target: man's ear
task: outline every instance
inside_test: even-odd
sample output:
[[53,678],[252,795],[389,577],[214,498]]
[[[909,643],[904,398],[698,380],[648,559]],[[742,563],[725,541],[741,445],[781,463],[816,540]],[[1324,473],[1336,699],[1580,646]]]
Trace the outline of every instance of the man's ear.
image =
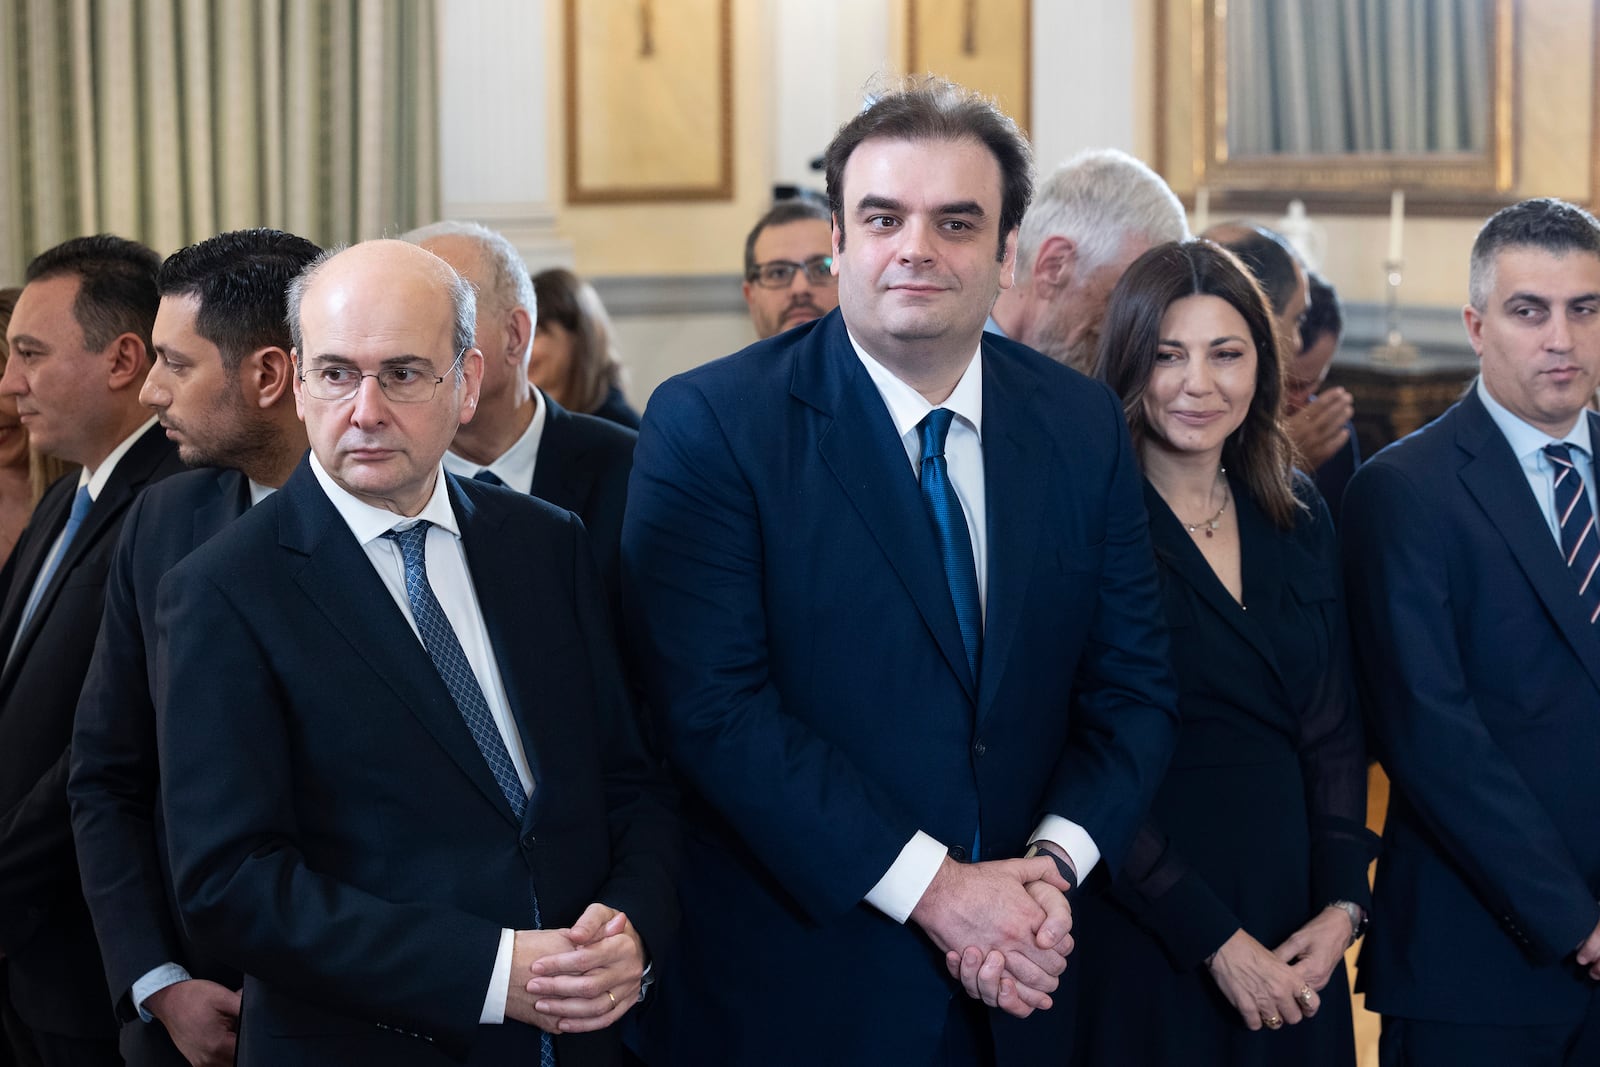
[[114,339],[104,352],[109,386],[114,391],[131,387],[137,391],[142,387],[143,381],[153,364],[150,351],[145,342],[135,334],[127,331]]
[[1052,235],[1042,242],[1035,259],[1031,277],[1054,289],[1064,289],[1071,282],[1076,270],[1076,241],[1064,235]]
[[294,374],[294,362],[289,353],[279,346],[268,346],[251,353],[241,362],[239,373],[239,386],[246,402],[264,410],[269,409],[281,402],[291,393]]

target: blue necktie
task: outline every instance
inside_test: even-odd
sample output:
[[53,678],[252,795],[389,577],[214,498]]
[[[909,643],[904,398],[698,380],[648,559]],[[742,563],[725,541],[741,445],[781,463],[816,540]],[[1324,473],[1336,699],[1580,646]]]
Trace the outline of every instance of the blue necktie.
[[[427,580],[425,545],[430,522],[422,519],[406,530],[388,530],[382,536],[397,543],[403,557],[405,583],[413,617],[426,648],[518,822],[522,821],[528,802],[510,755],[456,634]],[[551,1034],[540,1031],[540,1067],[556,1067]],[[535,928],[543,928],[536,891],[529,885]],[[513,976],[513,980],[524,985],[528,977]]]
[[78,531],[92,504],[87,485],[81,485],[75,494],[63,532],[58,550],[50,560],[35,585],[25,606],[22,618],[17,631],[19,636],[26,628],[44,593],[67,554]]
[[1596,569],[1600,562],[1600,531],[1595,530],[1595,519],[1582,476],[1573,458],[1570,447],[1564,443],[1545,446],[1543,451],[1554,467],[1554,493],[1563,554],[1579,585],[1578,592],[1593,624],[1600,615],[1600,581],[1596,581]]
[[497,486],[504,486],[503,480],[486,467],[474,476],[474,480]]
[[920,481],[923,498],[933,524],[973,683],[977,682],[982,629],[982,617],[973,551],[965,515],[948,475],[944,449],[953,414],[948,408],[934,408],[919,424],[922,452]]

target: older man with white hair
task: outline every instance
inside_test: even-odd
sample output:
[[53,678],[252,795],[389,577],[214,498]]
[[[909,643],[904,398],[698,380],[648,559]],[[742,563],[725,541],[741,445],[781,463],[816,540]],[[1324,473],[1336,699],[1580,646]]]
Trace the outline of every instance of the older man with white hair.
[[1086,374],[1093,368],[1102,320],[1112,289],[1133,260],[1154,245],[1189,236],[1184,207],[1163,180],[1143,163],[1118,149],[1087,150],[1063,163],[1042,182],[1020,226],[1014,286],[1001,292],[986,328],[1021,342]]

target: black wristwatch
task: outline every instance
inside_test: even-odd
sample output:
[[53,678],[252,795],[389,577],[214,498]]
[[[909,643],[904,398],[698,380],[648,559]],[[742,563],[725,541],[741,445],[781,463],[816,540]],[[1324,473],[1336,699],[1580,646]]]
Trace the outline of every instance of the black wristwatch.
[[1076,875],[1068,861],[1049,850],[1041,848],[1038,842],[1034,842],[1027,850],[1024,857],[1029,859],[1041,856],[1047,857],[1053,861],[1063,879],[1068,883],[1068,893],[1077,885]]

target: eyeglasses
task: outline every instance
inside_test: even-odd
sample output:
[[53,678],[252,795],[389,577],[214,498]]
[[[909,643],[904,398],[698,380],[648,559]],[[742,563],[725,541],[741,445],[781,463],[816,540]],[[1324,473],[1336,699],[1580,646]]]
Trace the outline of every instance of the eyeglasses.
[[[320,400],[341,401],[355,396],[365,378],[375,378],[387,399],[399,403],[422,403],[432,400],[445,376],[427,373],[431,368],[408,366],[387,367],[375,373],[363,373],[348,365],[330,364],[302,371],[299,377],[308,395]],[[454,374],[464,354],[465,350],[451,362],[446,374]]]
[[784,260],[775,260],[753,265],[746,278],[761,287],[772,289],[786,288],[791,284],[797,271],[803,270],[808,282],[814,285],[833,285],[837,281],[831,272],[833,257],[826,255],[809,256],[803,263]]

